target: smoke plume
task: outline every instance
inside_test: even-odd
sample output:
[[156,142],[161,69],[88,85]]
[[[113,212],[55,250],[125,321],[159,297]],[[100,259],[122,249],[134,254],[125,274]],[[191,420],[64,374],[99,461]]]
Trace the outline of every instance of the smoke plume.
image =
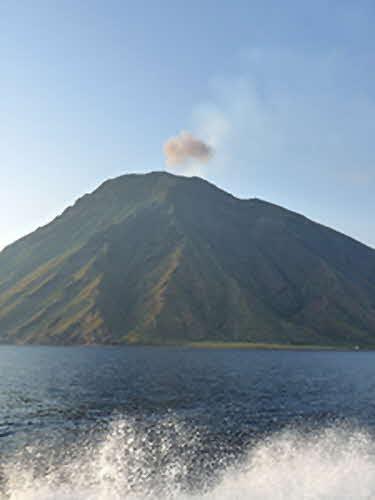
[[180,134],[167,140],[163,148],[166,160],[166,164],[169,166],[176,166],[185,164],[190,162],[207,163],[212,157],[214,152],[212,147],[203,141],[193,136],[190,132],[182,131]]

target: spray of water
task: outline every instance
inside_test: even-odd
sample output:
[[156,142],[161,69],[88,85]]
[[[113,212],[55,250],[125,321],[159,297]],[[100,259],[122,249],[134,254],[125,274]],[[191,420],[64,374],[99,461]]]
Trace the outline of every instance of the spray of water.
[[4,465],[3,475],[4,487],[1,499],[20,500],[227,500],[247,499],[258,500],[321,500],[375,499],[375,441],[364,432],[341,428],[332,428],[317,432],[304,434],[295,430],[288,430],[263,439],[249,449],[236,463],[215,459],[216,474],[212,472],[208,462],[203,459],[204,449],[198,432],[193,432],[180,422],[169,419],[154,425],[144,425],[124,419],[117,419],[110,427],[107,433],[98,440],[90,437],[78,446],[65,452],[28,448]]

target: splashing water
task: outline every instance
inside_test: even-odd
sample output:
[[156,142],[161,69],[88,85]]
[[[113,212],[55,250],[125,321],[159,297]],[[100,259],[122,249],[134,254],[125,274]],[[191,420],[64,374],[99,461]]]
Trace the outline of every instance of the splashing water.
[[341,428],[331,428],[318,432],[305,434],[295,430],[289,430],[264,438],[252,447],[237,461],[216,457],[212,460],[205,456],[204,446],[198,432],[192,432],[183,423],[170,419],[151,425],[124,419],[119,419],[112,423],[107,433],[99,440],[89,437],[81,444],[64,451],[27,448],[2,467],[4,487],[0,498],[12,500],[188,500],[229,500],[245,499],[280,500],[323,499],[358,500],[375,498],[375,441],[364,432]]

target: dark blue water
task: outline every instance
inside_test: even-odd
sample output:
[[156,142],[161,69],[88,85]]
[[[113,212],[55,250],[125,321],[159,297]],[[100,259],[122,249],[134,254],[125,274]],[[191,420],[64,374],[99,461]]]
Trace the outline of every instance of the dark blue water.
[[[355,352],[306,352],[156,348],[102,348],[0,347],[0,397],[1,495],[15,499],[48,498],[78,499],[141,498],[253,498],[375,498],[375,447],[372,435],[375,429],[375,353]],[[353,478],[361,474],[361,487]]]

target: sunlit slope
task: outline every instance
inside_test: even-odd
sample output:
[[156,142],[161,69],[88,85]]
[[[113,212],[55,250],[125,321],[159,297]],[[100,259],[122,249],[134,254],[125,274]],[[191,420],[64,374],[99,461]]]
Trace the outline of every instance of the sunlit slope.
[[164,173],[154,173],[145,175],[131,175],[108,181],[92,194],[85,196],[51,223],[12,245],[0,253],[0,341],[11,343],[180,343],[203,340],[218,341],[240,341],[332,345],[375,345],[375,251],[343,235],[277,206],[258,200],[239,200],[198,178],[183,178]]

